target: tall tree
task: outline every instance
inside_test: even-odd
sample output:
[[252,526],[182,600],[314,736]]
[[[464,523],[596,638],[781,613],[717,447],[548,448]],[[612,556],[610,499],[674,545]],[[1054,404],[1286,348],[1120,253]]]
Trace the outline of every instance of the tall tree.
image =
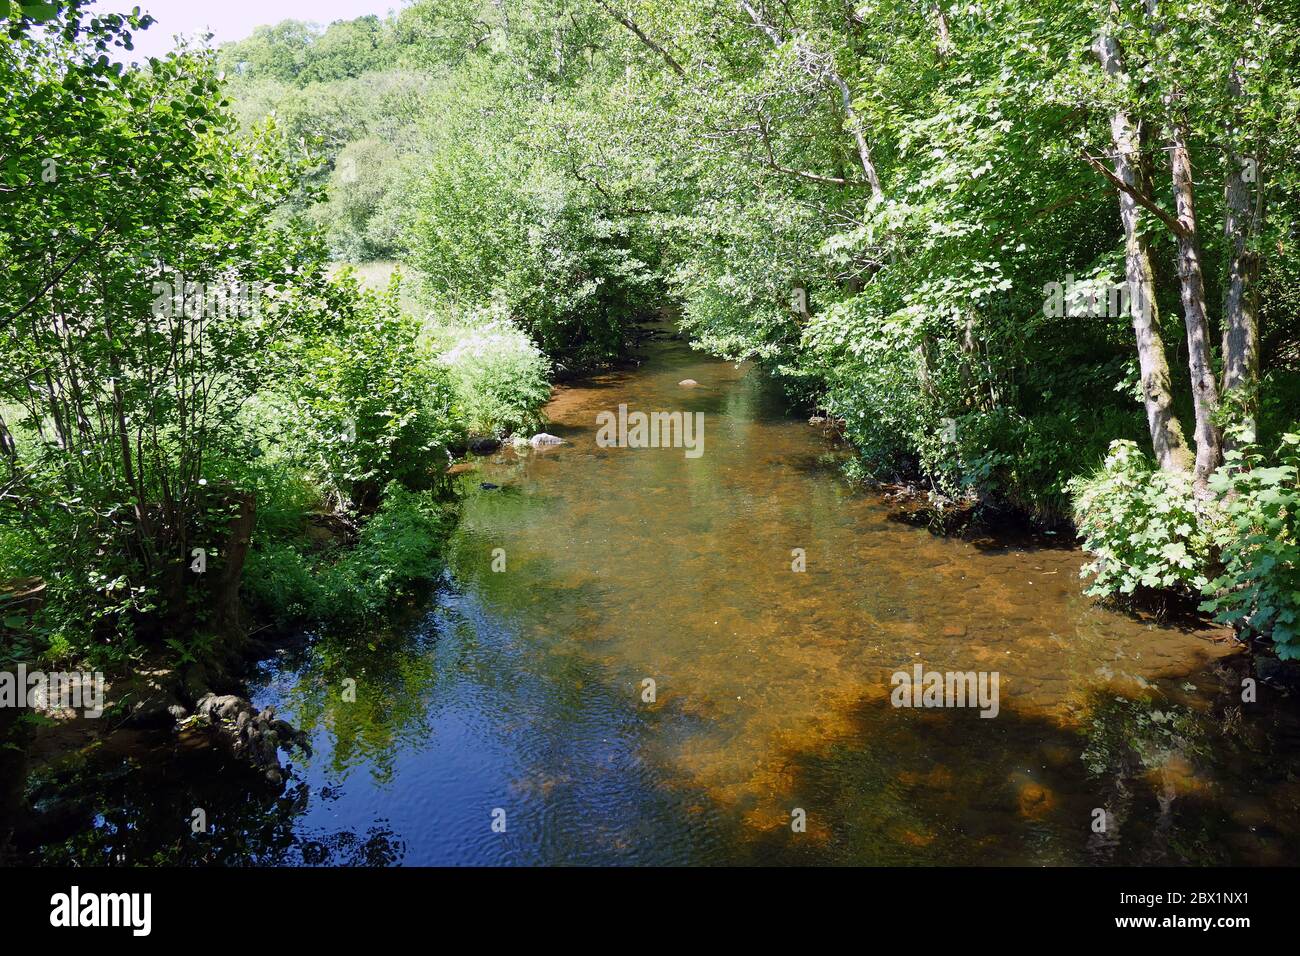
[[[1148,192],[1142,156],[1142,127],[1123,109],[1116,109],[1110,120],[1114,159],[1113,179],[1116,183],[1125,243],[1125,270],[1140,367],[1141,389],[1154,454],[1161,467],[1170,471],[1188,471],[1192,464],[1192,454],[1188,448],[1181,423],[1175,415],[1169,364],[1160,330],[1153,269],[1149,241],[1143,228],[1139,202]],[[1110,31],[1103,31],[1095,46],[1104,71],[1113,81],[1122,78],[1124,67],[1118,42]]]
[[[1232,400],[1247,438],[1253,440],[1255,434],[1260,364],[1258,316],[1256,298],[1260,260],[1254,245],[1264,210],[1264,190],[1258,180],[1261,174],[1255,157],[1244,154],[1241,143],[1240,110],[1243,93],[1240,73],[1234,68],[1228,80],[1230,102],[1238,107],[1232,118],[1233,141],[1227,155],[1227,180],[1225,190],[1224,232],[1228,247],[1229,264],[1223,311],[1223,399]],[[1259,191],[1253,197],[1252,187]]]
[[1216,417],[1218,409],[1218,391],[1213,364],[1200,243],[1195,207],[1194,184],[1190,153],[1187,144],[1187,125],[1183,116],[1177,114],[1171,124],[1169,150],[1178,228],[1176,232],[1178,268],[1188,347],[1188,357],[1195,421],[1196,452],[1194,473],[1199,485],[1203,486],[1209,475],[1222,461],[1220,434]]

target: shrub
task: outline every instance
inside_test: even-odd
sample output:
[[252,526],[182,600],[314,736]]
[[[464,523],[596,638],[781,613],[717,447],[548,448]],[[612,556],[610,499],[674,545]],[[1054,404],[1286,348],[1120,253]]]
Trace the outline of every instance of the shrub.
[[317,623],[329,625],[352,625],[378,620],[389,606],[409,596],[418,584],[435,579],[443,568],[438,556],[452,525],[451,509],[428,491],[412,491],[394,482],[385,489],[381,505],[361,530],[353,546],[331,548],[313,553],[301,540],[274,540],[258,543],[249,555],[243,586],[244,596],[255,608],[282,626],[295,623]]
[[1196,595],[1206,583],[1212,548],[1211,536],[1198,519],[1190,476],[1158,470],[1131,440],[1113,441],[1101,469],[1092,476],[1071,481],[1068,487],[1074,496],[1074,517],[1085,547],[1095,558],[1083,568],[1082,575],[1094,577],[1086,593],[1096,596],[1133,595],[1139,588],[1149,590],[1167,589]]
[[291,384],[292,413],[287,417],[293,446],[300,451],[304,462],[342,507],[358,506],[367,511],[377,503],[379,489],[393,479],[416,488],[431,482],[435,464],[446,464],[445,448],[457,439],[459,431],[452,407],[452,391],[442,368],[425,360],[416,350],[417,323],[400,312],[397,302],[400,289],[396,279],[385,294],[360,289],[354,277],[345,273],[333,282],[337,308],[322,315],[322,323],[305,352],[298,375]]
[[1277,453],[1278,465],[1265,466],[1264,458],[1254,446],[1227,453],[1227,464],[1211,478],[1211,486],[1222,498],[1227,521],[1217,538],[1224,560],[1223,573],[1207,585],[1202,610],[1216,612],[1217,619],[1250,633],[1271,637],[1281,659],[1300,658],[1300,641],[1296,640],[1300,607],[1300,434],[1286,433]]
[[464,322],[432,331],[432,339],[439,350],[438,363],[446,369],[457,406],[471,433],[482,435],[503,435],[540,424],[538,411],[550,396],[549,363],[529,337],[501,315],[499,309],[491,308],[471,312]]
[[438,555],[452,525],[450,509],[428,492],[412,491],[395,484],[387,489],[380,509],[361,530],[356,546],[323,574],[325,601],[322,611],[328,619],[342,623],[357,623],[377,619],[387,607],[410,596],[414,586],[437,578],[443,569]]
[[[61,507],[0,508],[0,585],[44,583],[43,600],[38,610],[11,607],[0,586],[0,661],[37,660],[52,647],[75,650],[82,659],[96,666],[121,662],[141,649],[138,625],[143,617],[156,610],[157,590],[141,571],[136,558],[120,546],[124,507],[101,509],[76,499]],[[33,469],[28,478],[28,489],[36,501],[53,503],[66,488],[58,461],[47,461],[48,469]]]
[[257,611],[282,626],[297,622],[316,620],[323,618],[326,602],[324,589],[315,575],[303,548],[291,541],[275,540],[256,544],[247,557],[241,592],[245,600]]
[[[648,263],[655,249],[633,217],[612,214],[608,200],[569,172],[578,135],[560,135],[554,143],[542,139],[547,122],[591,124],[589,118],[511,94],[509,74],[505,72],[451,80],[435,92],[417,162],[412,164],[411,217],[404,253],[423,274],[429,296],[471,302],[501,298],[513,320],[551,359],[571,369],[603,364],[621,352],[626,324],[657,301],[658,283]],[[589,160],[605,169],[606,157]],[[563,166],[551,157],[568,156]]]

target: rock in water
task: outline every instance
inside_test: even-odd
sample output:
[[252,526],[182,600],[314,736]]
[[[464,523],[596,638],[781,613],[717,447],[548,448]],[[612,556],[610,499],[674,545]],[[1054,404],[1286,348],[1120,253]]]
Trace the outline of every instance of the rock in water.
[[538,448],[565,444],[565,440],[544,432],[535,435],[529,440],[529,444],[534,448]]
[[469,450],[476,454],[484,455],[492,453],[501,447],[501,441],[494,437],[474,437],[469,440],[468,445]]
[[679,382],[679,386],[688,387],[695,387],[699,384],[696,380],[690,379],[686,379]]
[[259,711],[246,699],[233,695],[219,695],[208,693],[196,704],[195,714],[217,739],[231,750],[235,756],[244,759],[262,771],[270,782],[279,785],[283,780],[283,773],[278,754],[281,749],[288,751],[294,746],[311,755],[307,735],[276,716],[274,708],[269,707]]

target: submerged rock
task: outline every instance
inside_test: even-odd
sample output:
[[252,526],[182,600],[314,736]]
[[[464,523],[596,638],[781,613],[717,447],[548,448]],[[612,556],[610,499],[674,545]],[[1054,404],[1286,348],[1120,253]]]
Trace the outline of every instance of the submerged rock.
[[1052,790],[1035,781],[1021,779],[1017,788],[1016,799],[1018,812],[1021,817],[1033,820],[1041,820],[1050,814],[1055,808],[1057,801],[1056,796]]

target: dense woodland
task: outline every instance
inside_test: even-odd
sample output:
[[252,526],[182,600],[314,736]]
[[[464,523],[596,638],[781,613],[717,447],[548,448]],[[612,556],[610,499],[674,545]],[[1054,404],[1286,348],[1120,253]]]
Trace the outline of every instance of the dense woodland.
[[[444,469],[472,440],[530,434],[555,377],[620,361],[637,320],[670,305],[692,341],[716,355],[761,362],[803,406],[832,420],[857,452],[849,478],[913,482],[939,503],[973,502],[1079,530],[1092,594],[1119,600],[1171,593],[1293,657],[1300,600],[1300,254],[1295,223],[1300,204],[1300,9],[1293,0],[1179,0],[1110,2],[894,0],[417,0],[389,18],[262,27],[246,41],[135,62],[131,40],[150,20],[107,3],[9,4],[0,74],[0,548],[5,659],[124,665],[151,655],[191,662],[230,656],[253,624],[354,623],[376,615],[436,573],[438,549],[455,512]],[[382,292],[339,264],[402,263]]]

